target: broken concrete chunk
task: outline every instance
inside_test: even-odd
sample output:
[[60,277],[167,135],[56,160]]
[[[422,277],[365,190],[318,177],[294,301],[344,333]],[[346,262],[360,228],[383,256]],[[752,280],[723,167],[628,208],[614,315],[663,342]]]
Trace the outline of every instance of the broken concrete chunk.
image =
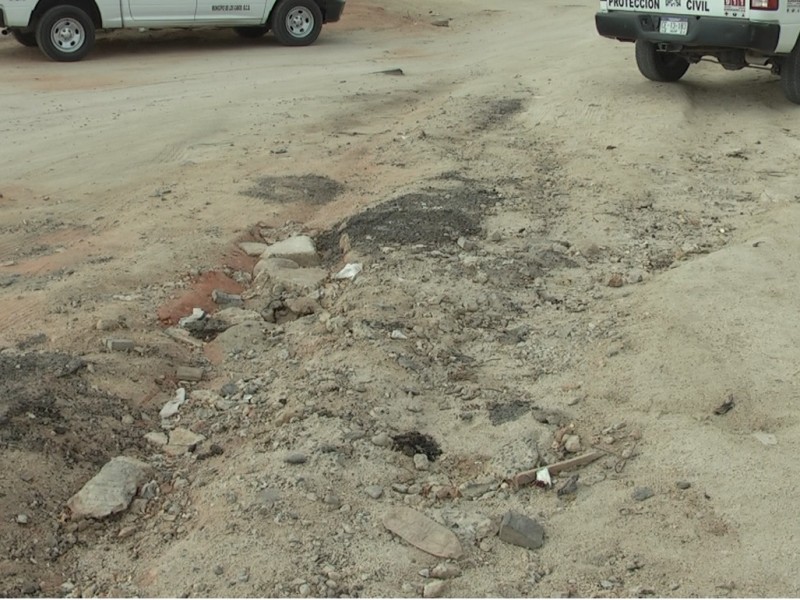
[[71,512],[73,519],[90,518],[102,518],[112,514],[120,512],[128,508],[139,486],[147,480],[152,470],[147,463],[128,457],[116,457],[104,465],[100,472],[87,482],[81,490],[69,499],[67,505]]
[[318,266],[320,262],[314,242],[309,236],[300,235],[292,237],[277,243],[268,246],[262,255],[262,258],[280,258],[289,259],[295,262],[302,267],[311,267]]
[[412,545],[432,555],[443,558],[450,558],[457,559],[464,554],[459,540],[450,530],[417,511],[406,507],[397,507],[386,514],[382,520],[385,527]]
[[197,382],[202,380],[204,373],[203,368],[195,367],[182,366],[177,368],[176,377],[178,381]]
[[219,311],[214,315],[216,319],[226,323],[231,326],[237,325],[247,321],[262,321],[263,317],[256,311],[235,307],[229,307]]
[[235,307],[244,307],[244,302],[242,296],[238,294],[233,294],[222,291],[215,288],[212,292],[212,299],[218,306]]
[[507,543],[534,550],[541,548],[544,543],[544,529],[539,523],[525,516],[510,510],[503,518],[500,527],[499,536],[501,540]]
[[164,451],[168,454],[175,456],[183,454],[193,451],[198,444],[206,439],[203,435],[191,431],[185,428],[176,428],[170,432],[169,439],[169,443],[164,447]]
[[134,349],[135,345],[134,341],[129,339],[121,338],[108,338],[105,342],[107,348],[111,351],[130,351]]

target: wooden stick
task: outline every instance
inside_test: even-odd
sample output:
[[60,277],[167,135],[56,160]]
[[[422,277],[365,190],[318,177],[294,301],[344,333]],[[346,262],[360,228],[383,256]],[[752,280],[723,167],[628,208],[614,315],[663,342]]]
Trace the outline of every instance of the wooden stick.
[[515,486],[520,487],[528,484],[536,480],[536,473],[542,469],[546,468],[552,476],[564,471],[568,471],[578,467],[587,465],[606,455],[607,453],[597,450],[579,456],[552,464],[547,466],[519,473],[513,477],[512,481]]

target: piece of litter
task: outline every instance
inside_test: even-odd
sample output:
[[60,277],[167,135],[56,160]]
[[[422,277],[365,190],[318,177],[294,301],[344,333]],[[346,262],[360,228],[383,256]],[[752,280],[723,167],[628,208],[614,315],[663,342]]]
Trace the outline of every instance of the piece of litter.
[[545,468],[539,469],[536,473],[536,479],[534,483],[537,487],[541,487],[549,489],[552,485],[552,479],[549,470],[546,466]]
[[335,275],[334,274],[334,279],[340,280],[344,279],[348,279],[352,280],[356,278],[363,270],[363,265],[360,263],[348,263],[346,266]]
[[159,415],[163,420],[171,417],[178,413],[179,409],[186,401],[186,392],[185,388],[179,388],[176,392],[175,398],[167,402],[161,410]]
[[[606,452],[599,451],[594,451],[566,460],[551,464],[545,467],[551,476],[555,476],[564,471],[568,471],[575,468],[587,465],[606,455]],[[542,469],[540,468],[519,473],[511,479],[511,483],[516,487],[520,487],[531,483],[537,481],[538,474]]]

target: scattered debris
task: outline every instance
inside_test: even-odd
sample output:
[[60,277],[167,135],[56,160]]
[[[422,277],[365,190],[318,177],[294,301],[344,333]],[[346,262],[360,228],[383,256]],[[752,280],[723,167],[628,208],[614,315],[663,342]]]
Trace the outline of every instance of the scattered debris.
[[437,523],[418,511],[405,507],[396,507],[387,513],[382,520],[385,527],[412,545],[429,554],[439,557],[457,559],[463,555],[462,547],[457,537],[447,528]]
[[391,69],[377,71],[372,74],[381,74],[393,76],[401,76],[405,75],[403,69],[399,68]]
[[[587,465],[597,460],[606,455],[606,453],[598,450],[594,450],[574,458],[554,463],[546,467],[551,476],[557,475],[561,472],[570,470],[578,467]],[[537,480],[537,475],[541,469],[534,469],[519,473],[513,477],[512,482],[517,488],[531,483]]]
[[544,539],[545,533],[543,527],[536,521],[526,516],[509,510],[504,516],[501,522],[499,533],[499,538],[506,543],[534,550],[541,548],[544,544]]
[[423,454],[427,457],[429,461],[435,461],[442,453],[441,448],[434,438],[426,434],[423,434],[417,431],[412,431],[405,433],[396,435],[391,437],[394,443],[394,449],[412,457],[417,454]]
[[67,504],[73,519],[79,519],[88,517],[98,519],[120,512],[128,508],[139,486],[145,482],[151,472],[151,467],[147,463],[125,456],[114,458],[103,466],[99,473],[87,482],[80,491],[70,498]]
[[363,270],[363,265],[360,263],[349,263],[337,273],[333,277],[334,279],[339,280],[354,280]]
[[560,497],[575,494],[577,492],[579,476],[580,475],[576,474],[569,477],[556,491],[556,495]]
[[730,411],[735,407],[735,402],[732,394],[729,398],[714,410],[714,414],[719,416],[727,414]]

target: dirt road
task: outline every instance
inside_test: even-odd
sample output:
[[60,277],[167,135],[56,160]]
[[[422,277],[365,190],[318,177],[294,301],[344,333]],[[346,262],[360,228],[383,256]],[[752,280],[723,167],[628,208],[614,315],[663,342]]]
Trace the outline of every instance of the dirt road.
[[[798,595],[797,392],[800,334],[795,314],[800,252],[798,195],[793,166],[800,152],[796,115],[769,74],[696,65],[679,85],[652,85],[637,74],[631,47],[599,39],[593,28],[594,1],[397,2],[350,0],[341,23],[329,26],[312,48],[283,48],[269,38],[247,43],[227,32],[122,34],[101,40],[88,61],[57,65],[5,38],[0,43],[0,350],[0,483],[0,592],[17,595],[414,596],[433,580],[419,574],[441,562],[388,533],[381,520],[391,506],[409,505],[456,532],[465,552],[444,595],[755,596]],[[302,232],[313,237],[328,273],[358,259],[365,271],[354,281],[328,281],[313,290],[291,290],[249,280],[255,261],[235,245],[243,239],[273,243]],[[158,493],[118,516],[96,522],[70,519],[64,504],[110,457],[136,455],[155,467]],[[269,317],[248,330],[238,327],[196,347],[166,337],[161,330],[199,305],[211,310],[211,289],[245,294],[247,307]],[[601,448],[605,457],[581,470],[573,493],[507,486],[513,473],[564,459],[568,435],[581,452]],[[536,519],[546,528],[545,546],[533,552],[505,543],[496,535],[500,519],[510,509]],[[202,433],[217,448],[172,457],[145,440],[144,434],[178,426]],[[384,443],[386,436],[411,431],[432,435],[443,452],[426,470]],[[206,370],[176,422],[161,423],[158,412],[179,386],[174,369],[189,364]],[[135,340],[131,354],[106,351],[108,336]],[[720,416],[713,411],[731,397],[734,407]],[[303,454],[304,463],[286,463],[290,452]]]

